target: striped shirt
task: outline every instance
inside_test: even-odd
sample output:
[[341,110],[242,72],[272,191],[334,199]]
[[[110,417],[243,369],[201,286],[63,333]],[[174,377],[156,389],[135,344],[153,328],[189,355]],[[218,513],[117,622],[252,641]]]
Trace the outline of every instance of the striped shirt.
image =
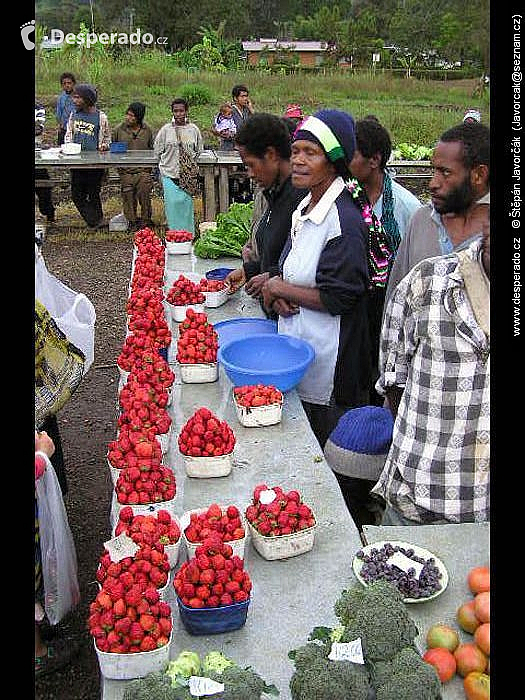
[[462,253],[456,252],[422,261],[398,284],[386,308],[380,346],[380,376],[375,388],[382,394],[391,386],[404,388],[395,422],[392,444],[383,470],[372,492],[378,494],[405,517],[420,523],[448,522],[452,523],[488,521],[490,517],[490,340],[477,321],[468,297],[460,267],[461,255],[477,261],[481,268],[480,278],[490,287],[481,263],[481,237],[477,237]]

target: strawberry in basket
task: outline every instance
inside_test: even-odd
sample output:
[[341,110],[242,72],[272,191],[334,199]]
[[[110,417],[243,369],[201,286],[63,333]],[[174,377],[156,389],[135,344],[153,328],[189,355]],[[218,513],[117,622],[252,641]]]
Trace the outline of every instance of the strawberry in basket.
[[190,418],[183,427],[178,438],[179,451],[184,455],[193,456],[217,456],[229,454],[233,451],[235,443],[234,433],[226,421],[221,421],[207,408],[201,407]]
[[311,527],[315,525],[315,519],[310,507],[303,502],[301,496],[297,490],[293,490],[286,492],[279,486],[269,487],[265,484],[255,486],[251,505],[247,507],[245,514],[248,521],[261,535],[270,536],[288,535]]
[[158,308],[158,303],[163,301],[164,295],[162,287],[152,285],[142,288],[136,289],[132,291],[126,303],[126,310],[128,315],[132,315],[135,311],[139,313],[153,307]]
[[225,606],[243,602],[249,599],[252,586],[250,577],[244,569],[244,561],[239,557],[233,554],[232,546],[223,542],[218,534],[214,533],[203,542],[195,551],[195,556],[184,563],[175,575],[173,585],[178,596],[183,604],[192,608],[212,608]]
[[134,584],[143,590],[148,587],[163,588],[168,582],[170,568],[168,558],[163,547],[157,548],[143,544],[133,556],[126,557],[117,562],[112,561],[109,552],[105,550],[99,560],[99,564],[96,574],[97,582],[114,598],[121,597],[124,591]]
[[179,243],[191,241],[193,240],[193,235],[191,232],[184,230],[168,230],[165,234],[165,240],[169,242],[174,242]]
[[228,506],[222,509],[220,505],[214,503],[201,513],[194,512],[190,514],[190,522],[184,531],[187,540],[192,543],[201,543],[214,532],[218,534],[224,542],[245,538],[245,531],[241,521],[240,513],[237,507],[233,505]]
[[202,278],[200,281],[200,288],[202,292],[214,292],[221,291],[226,289],[226,285],[224,280],[209,280],[206,278]]
[[175,379],[175,375],[168,362],[157,352],[153,350],[144,350],[136,359],[130,371],[128,380],[135,379],[141,383],[147,382],[156,387],[160,386],[167,389],[171,387]]
[[199,328],[192,328],[181,330],[177,343],[177,361],[182,364],[211,363],[217,361],[218,341],[218,335],[212,324],[206,323]]
[[131,402],[131,406],[122,412],[117,421],[118,428],[122,428],[125,425],[130,425],[132,433],[140,430],[145,431],[147,435],[159,435],[167,433],[171,429],[172,420],[166,409],[152,402],[143,402],[135,400]]
[[139,466],[122,467],[115,486],[118,504],[143,505],[173,500],[176,494],[176,479],[172,470],[162,465],[148,466],[145,460],[140,460]]
[[168,390],[160,384],[155,384],[148,382],[141,382],[137,380],[136,373],[131,373],[119,393],[119,404],[123,410],[130,410],[136,401],[141,404],[148,404],[152,403],[164,409],[168,402]]
[[158,549],[167,545],[175,544],[179,541],[181,534],[180,528],[177,522],[167,510],[159,510],[155,515],[151,514],[139,514],[135,515],[131,507],[127,506],[120,510],[119,517],[115,530],[115,537],[124,532],[136,543],[140,545],[147,544]]
[[200,290],[198,284],[193,282],[181,274],[174,282],[167,295],[166,299],[171,305],[177,305],[203,304],[205,300],[204,294]]
[[240,405],[249,408],[277,404],[282,404],[283,400],[283,394],[274,385],[268,385],[258,384],[256,385],[250,385],[238,386],[233,389],[235,401]]
[[112,441],[108,445],[108,460],[113,467],[117,469],[122,469],[129,466],[137,467],[143,470],[147,468],[156,467],[160,466],[162,454],[160,443],[155,438],[153,431],[148,434],[146,430],[133,430],[127,426],[122,426],[117,439]]

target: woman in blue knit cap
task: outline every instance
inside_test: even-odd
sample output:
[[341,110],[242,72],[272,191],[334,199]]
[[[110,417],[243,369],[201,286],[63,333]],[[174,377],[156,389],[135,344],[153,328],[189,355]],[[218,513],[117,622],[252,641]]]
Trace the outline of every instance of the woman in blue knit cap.
[[291,154],[292,182],[294,186],[310,190],[293,213],[291,231],[280,258],[280,276],[270,278],[262,288],[265,306],[279,314],[278,331],[309,341],[315,351],[315,358],[297,389],[312,429],[322,448],[338,420],[348,409],[367,404],[371,372],[371,355],[367,311],[367,297],[370,280],[371,259],[367,225],[346,183],[355,147],[354,118],[349,114],[339,110],[326,109],[306,118],[294,135]]

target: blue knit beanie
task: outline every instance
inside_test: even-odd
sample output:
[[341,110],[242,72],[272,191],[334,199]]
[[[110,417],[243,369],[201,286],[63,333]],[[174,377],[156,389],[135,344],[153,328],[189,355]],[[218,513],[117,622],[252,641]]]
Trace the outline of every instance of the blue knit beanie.
[[336,426],[329,436],[324,449],[325,458],[329,465],[335,472],[351,477],[373,480],[377,480],[383,468],[392,441],[393,419],[391,412],[386,408],[374,406],[364,406],[347,411],[339,420]]
[[356,146],[355,133],[355,123],[351,114],[340,110],[330,109],[324,109],[316,112],[310,117],[308,117],[300,124],[300,128],[295,132],[293,140],[309,140],[321,146],[325,152],[328,159],[332,162],[342,159],[348,163],[352,160]]

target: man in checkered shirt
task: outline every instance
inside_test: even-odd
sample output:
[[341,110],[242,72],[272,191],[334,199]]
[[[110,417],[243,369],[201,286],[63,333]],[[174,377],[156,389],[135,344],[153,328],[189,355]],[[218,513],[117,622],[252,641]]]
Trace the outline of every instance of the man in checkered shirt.
[[381,525],[406,525],[443,523],[481,522],[490,520],[490,320],[490,224],[485,224],[483,233],[462,250],[421,261],[400,281],[388,303],[383,323],[380,352],[380,376],[375,388],[386,397],[395,419],[392,443],[384,468],[372,492],[381,496],[387,504]]

